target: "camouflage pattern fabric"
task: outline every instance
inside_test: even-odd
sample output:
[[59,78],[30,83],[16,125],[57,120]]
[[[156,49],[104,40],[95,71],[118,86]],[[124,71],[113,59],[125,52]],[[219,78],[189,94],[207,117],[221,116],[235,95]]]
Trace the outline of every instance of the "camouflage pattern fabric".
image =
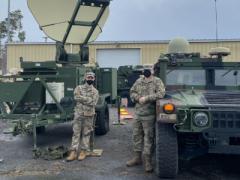
[[93,87],[92,85],[88,85],[86,82],[84,85],[80,85],[75,88],[74,93],[74,98],[76,102],[75,113],[82,116],[94,116],[95,114],[95,107],[97,103],[99,96],[98,90]]
[[[141,77],[135,82],[133,86],[130,90],[130,96],[132,100],[132,101],[136,103],[135,109],[136,111],[136,115],[138,116],[138,120],[154,120],[155,118],[155,104],[156,100],[161,98],[164,97],[165,93],[165,87],[161,80],[161,79],[158,78],[153,76],[149,79],[144,78],[146,77]],[[140,104],[139,101],[139,100],[141,97],[145,97],[146,98],[146,102],[144,104]]]
[[143,121],[135,119],[133,125],[133,150],[136,152],[142,152],[143,150],[143,154],[148,155],[150,155],[152,151],[153,147],[154,139],[154,129],[155,121]]
[[74,116],[73,127],[73,131],[72,144],[70,149],[78,151],[79,149],[84,150],[89,150],[89,142],[91,133],[93,130],[93,121],[95,114],[95,107],[97,103],[99,96],[98,92],[92,85],[88,85],[86,82],[84,85],[77,86],[74,91],[74,99],[76,100],[76,104]]
[[[136,109],[136,116],[133,125],[133,150],[136,152],[142,152],[147,155],[151,155],[154,139],[155,116],[156,112],[155,111],[155,104],[156,100],[164,97],[165,93],[165,87],[161,80],[161,79],[158,78],[153,76],[151,78],[147,79],[144,77],[140,77],[135,83],[131,89],[130,92],[131,99],[135,102],[136,102],[135,111]],[[145,97],[145,102],[142,104],[139,103],[139,99],[142,97]]]
[[80,150],[84,150],[89,151],[90,147],[90,143],[89,142],[91,133],[93,130],[93,118],[95,117],[87,117],[75,115],[74,121],[73,124],[73,134],[72,141],[71,150],[76,150],[77,152],[80,148]]
[[33,150],[33,157],[36,159],[41,158],[45,160],[50,160],[63,159],[67,154],[68,150],[65,146],[61,145],[60,146],[48,147],[41,149],[40,148],[36,149]]

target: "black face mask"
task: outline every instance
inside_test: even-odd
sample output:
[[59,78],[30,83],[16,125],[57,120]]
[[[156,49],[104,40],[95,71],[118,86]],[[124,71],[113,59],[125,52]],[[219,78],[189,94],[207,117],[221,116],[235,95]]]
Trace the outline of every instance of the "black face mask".
[[86,80],[86,81],[88,85],[91,85],[95,82],[92,80]]
[[145,69],[143,73],[143,75],[147,78],[151,76],[151,70],[147,69]]

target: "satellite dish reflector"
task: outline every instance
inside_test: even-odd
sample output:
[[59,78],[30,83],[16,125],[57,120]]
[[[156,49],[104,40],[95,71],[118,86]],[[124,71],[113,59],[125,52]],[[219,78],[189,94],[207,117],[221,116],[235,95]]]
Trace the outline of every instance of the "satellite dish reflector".
[[40,27],[48,37],[56,41],[59,41],[65,43],[80,44],[84,44],[95,40],[102,31],[102,29],[108,17],[109,13],[109,9],[108,5],[110,0],[28,0],[28,6]]

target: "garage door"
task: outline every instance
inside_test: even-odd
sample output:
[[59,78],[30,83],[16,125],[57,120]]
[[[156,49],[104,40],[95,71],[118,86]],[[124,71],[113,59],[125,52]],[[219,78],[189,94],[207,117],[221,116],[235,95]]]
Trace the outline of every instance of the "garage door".
[[111,67],[118,68],[119,66],[128,65],[136,65],[140,64],[140,49],[98,49],[97,52],[97,61],[101,68],[102,67]]

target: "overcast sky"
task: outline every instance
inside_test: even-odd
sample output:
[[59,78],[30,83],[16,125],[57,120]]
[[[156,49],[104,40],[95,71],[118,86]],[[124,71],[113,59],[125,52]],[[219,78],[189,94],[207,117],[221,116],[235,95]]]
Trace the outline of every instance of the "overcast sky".
[[[168,40],[178,36],[185,37],[188,39],[215,39],[215,21],[214,0],[112,0],[110,8],[110,15],[102,33],[97,40],[101,41],[150,40]],[[240,0],[218,0],[219,36],[220,39],[240,39]],[[21,9],[24,15],[23,27],[27,35],[26,42],[42,42],[44,41],[43,37],[45,36],[39,29],[38,25],[35,21],[28,9],[26,0],[11,0],[11,10]],[[0,21],[7,16],[7,0],[0,0]]]

